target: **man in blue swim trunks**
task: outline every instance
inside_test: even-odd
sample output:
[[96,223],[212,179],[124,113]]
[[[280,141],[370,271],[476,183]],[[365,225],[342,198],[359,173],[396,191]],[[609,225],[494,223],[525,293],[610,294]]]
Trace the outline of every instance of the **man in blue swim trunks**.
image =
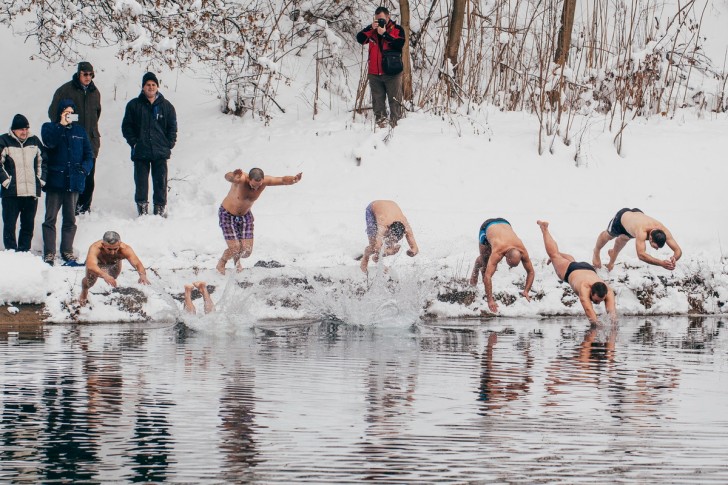
[[299,182],[302,177],[302,173],[292,176],[276,177],[266,176],[260,168],[254,168],[247,174],[240,169],[225,174],[225,179],[232,184],[229,192],[219,208],[219,224],[228,247],[223,253],[216,267],[219,273],[224,275],[227,261],[232,258],[238,272],[243,271],[239,259],[249,257],[252,252],[254,240],[254,218],[250,209],[267,186],[291,185]]
[[[595,246],[592,264],[599,269],[602,265],[600,255],[601,250],[610,240],[615,239],[613,248],[607,251],[610,259],[606,266],[608,272],[613,269],[617,256],[630,239],[634,238],[637,255],[639,259],[649,264],[660,266],[669,270],[674,270],[682,252],[669,230],[660,222],[646,215],[638,208],[625,208],[620,210],[610,222],[606,230],[599,235]],[[673,250],[673,255],[670,259],[661,260],[648,255],[646,251],[646,244],[648,240],[652,249],[660,249],[666,245]]]
[[378,262],[383,245],[382,258],[396,254],[400,249],[399,241],[405,237],[410,248],[406,253],[411,257],[417,256],[419,250],[412,229],[399,206],[392,200],[376,200],[368,205],[365,212],[366,224],[366,231],[370,244],[365,248],[361,263],[361,270],[366,273],[368,269],[369,257]]
[[536,221],[542,232],[546,251],[559,279],[569,284],[578,297],[587,317],[592,325],[599,322],[593,304],[598,304],[604,302],[606,310],[613,324],[617,320],[615,297],[614,293],[597,274],[593,266],[585,262],[576,262],[573,256],[560,252],[557,244],[548,230],[549,223],[544,221]]
[[476,259],[469,283],[473,286],[477,285],[479,274],[482,274],[486,297],[490,311],[495,313],[499,310],[493,296],[492,278],[497,268],[498,263],[505,257],[508,266],[512,268],[522,264],[527,274],[526,282],[522,295],[526,300],[530,301],[529,293],[534,280],[535,272],[528,253],[522,241],[517,236],[508,221],[502,218],[493,218],[485,221],[481,226],[479,234],[479,255]]

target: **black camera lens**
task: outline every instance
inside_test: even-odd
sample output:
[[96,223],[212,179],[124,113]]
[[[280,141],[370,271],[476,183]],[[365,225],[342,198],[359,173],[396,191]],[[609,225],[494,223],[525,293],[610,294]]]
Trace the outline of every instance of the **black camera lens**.
[[378,23],[379,27],[385,27],[386,23],[386,20],[384,19],[378,19]]

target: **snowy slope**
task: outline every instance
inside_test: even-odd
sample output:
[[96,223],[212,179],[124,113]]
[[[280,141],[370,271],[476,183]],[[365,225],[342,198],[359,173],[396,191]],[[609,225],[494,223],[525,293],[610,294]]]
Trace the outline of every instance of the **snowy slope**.
[[[636,206],[668,225],[685,253],[674,273],[638,262],[632,243],[625,249],[611,278],[618,296],[618,308],[623,314],[717,312],[728,299],[728,280],[723,259],[723,239],[728,244],[727,197],[725,193],[728,118],[725,114],[697,116],[687,111],[674,119],[635,120],[627,127],[623,156],[616,155],[607,119],[577,118],[580,166],[575,163],[577,143],[568,147],[556,141],[551,154],[537,155],[537,120],[532,115],[483,108],[479,113],[447,119],[413,112],[398,127],[387,144],[378,142],[368,121],[353,120],[343,104],[312,119],[311,107],[295,93],[306,93],[306,66],[301,66],[301,80],[282,96],[288,113],[277,115],[269,125],[222,115],[202,73],[161,72],[161,91],[176,107],[181,129],[170,164],[169,218],[135,217],[132,165],[119,127],[126,102],[138,94],[144,68],[115,60],[112,52],[98,51],[88,55],[97,72],[95,81],[102,94],[101,146],[93,213],[79,218],[75,247],[80,256],[107,230],[117,230],[150,269],[155,286],[141,289],[149,300],[130,314],[102,281],[92,289],[91,306],[74,317],[90,321],[178,318],[179,304],[168,295],[181,293],[183,283],[202,278],[217,288],[212,298],[237,321],[251,322],[261,318],[315,318],[325,313],[356,323],[371,323],[390,318],[412,322],[423,314],[435,316],[479,316],[487,310],[480,284],[474,301],[468,304],[441,302],[436,295],[471,290],[465,283],[477,251],[477,231],[484,218],[500,216],[508,218],[536,261],[538,301],[501,304],[501,316],[579,314],[578,304],[573,307],[550,267],[545,265],[545,254],[536,219],[547,219],[562,250],[589,262],[594,241],[619,208]],[[254,252],[242,274],[222,277],[213,268],[225,246],[217,221],[217,209],[229,186],[223,178],[226,171],[257,166],[272,175],[304,174],[300,185],[268,188],[255,206],[256,238]],[[79,294],[82,270],[39,265],[43,208],[40,204],[33,246],[36,258],[0,251],[0,302],[45,302],[52,321],[70,320],[69,303]],[[0,106],[0,126],[19,112],[29,117],[32,131],[39,132],[54,89],[70,78],[75,66],[48,66],[28,60],[33,48],[3,29],[0,33],[2,52],[4,102]],[[386,276],[376,269],[366,279],[354,259],[365,247],[364,208],[372,199],[395,199],[409,217],[422,252],[414,259],[401,255],[385,263],[394,267]],[[494,290],[506,302],[525,278],[524,270],[501,267],[494,280]],[[119,285],[136,287],[136,274],[126,266]],[[278,261],[284,268],[250,268],[258,261]]]

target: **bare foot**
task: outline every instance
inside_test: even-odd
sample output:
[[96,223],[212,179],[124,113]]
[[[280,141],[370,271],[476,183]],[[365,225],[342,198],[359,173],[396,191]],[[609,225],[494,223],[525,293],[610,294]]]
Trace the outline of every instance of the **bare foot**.
[[537,223],[540,227],[542,231],[547,230],[549,225],[549,222],[545,221],[542,221],[538,220]]
[[236,269],[237,273],[243,272],[243,267],[240,261],[238,261],[236,265]]
[[593,256],[592,265],[596,268],[601,268],[602,266],[600,255],[600,251],[595,249]]
[[607,270],[610,272],[613,270],[616,260],[616,255],[614,255],[614,253],[613,249],[608,250],[608,252],[610,259],[610,260],[606,265]]
[[185,295],[184,310],[191,314],[196,314],[196,310],[192,302],[191,295],[194,285],[192,284],[186,284],[184,287],[185,291]]
[[88,302],[87,294],[84,292],[83,291],[79,297],[79,305],[81,306],[85,306]]
[[472,275],[469,281],[470,286],[476,286],[478,282],[478,275],[477,273],[473,275]]
[[220,259],[217,265],[216,266],[217,271],[222,275],[225,275],[226,269],[225,271],[225,267],[226,261]]

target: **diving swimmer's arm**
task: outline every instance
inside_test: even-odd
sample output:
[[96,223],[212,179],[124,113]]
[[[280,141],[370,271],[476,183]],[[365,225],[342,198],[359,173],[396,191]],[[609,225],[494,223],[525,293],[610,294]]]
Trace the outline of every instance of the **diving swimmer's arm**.
[[523,266],[527,273],[527,277],[523,293],[522,294],[527,301],[530,301],[529,293],[533,284],[535,277],[535,272],[532,263],[526,251],[523,256],[522,261]]
[[498,261],[501,259],[494,256],[496,255],[491,255],[488,261],[485,271],[483,275],[483,280],[487,302],[490,311],[494,313],[498,311],[498,307],[495,301],[493,296],[492,285],[492,277],[496,270]]
[[675,263],[681,258],[682,254],[682,250],[677,243],[670,233],[666,231],[667,239],[666,244],[673,252],[673,259]]
[[592,303],[590,297],[590,287],[586,286],[588,287],[582,289],[579,294],[579,299],[581,304],[590,323],[594,324],[598,323],[598,319]]
[[613,290],[610,287],[604,301],[606,310],[610,318],[611,323],[617,323],[616,300]]
[[407,252],[407,256],[413,257],[417,255],[419,251],[417,244],[414,237],[412,229],[408,222],[405,220],[404,224],[405,226],[405,236],[408,244],[410,248]]
[[661,260],[653,257],[646,253],[646,232],[644,232],[637,237],[635,237],[636,240],[635,245],[638,258],[646,263],[662,267],[669,270],[675,270],[675,263],[671,260]]
[[146,271],[144,266],[131,247],[127,246],[122,254],[127,260],[137,271],[139,275],[138,283],[147,285],[151,284],[147,278]]

